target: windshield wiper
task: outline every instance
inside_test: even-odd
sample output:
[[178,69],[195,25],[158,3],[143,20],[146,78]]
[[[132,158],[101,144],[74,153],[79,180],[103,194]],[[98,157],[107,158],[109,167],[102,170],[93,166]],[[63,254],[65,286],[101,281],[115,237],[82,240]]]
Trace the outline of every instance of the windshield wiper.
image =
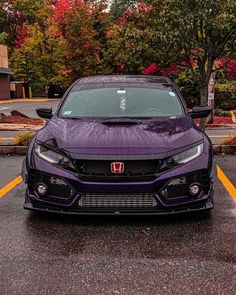
[[77,120],[81,120],[81,118],[79,117],[59,117],[63,119]]

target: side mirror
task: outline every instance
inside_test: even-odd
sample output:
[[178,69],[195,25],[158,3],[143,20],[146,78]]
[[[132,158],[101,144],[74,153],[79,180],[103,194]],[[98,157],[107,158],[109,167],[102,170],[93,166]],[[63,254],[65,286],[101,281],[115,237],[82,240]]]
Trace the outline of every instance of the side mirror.
[[208,117],[211,113],[212,109],[211,107],[204,107],[198,106],[200,107],[194,107],[192,110],[192,112],[189,112],[189,114],[192,118],[193,119],[200,118],[204,118]]
[[53,116],[52,108],[38,108],[40,109],[36,109],[36,111],[39,117],[42,118],[47,119],[51,119]]

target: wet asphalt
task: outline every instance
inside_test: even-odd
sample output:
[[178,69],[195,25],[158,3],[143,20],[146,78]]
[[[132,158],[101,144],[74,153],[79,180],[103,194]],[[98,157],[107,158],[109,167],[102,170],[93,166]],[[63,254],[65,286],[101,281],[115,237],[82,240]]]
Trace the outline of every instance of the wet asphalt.
[[[67,217],[52,215],[41,215],[22,210],[25,186],[21,184],[0,200],[0,295],[67,294],[172,294],[221,294],[230,295],[236,294],[236,204],[219,181],[215,182],[215,208],[210,217],[203,214],[187,215],[168,217]],[[0,160],[0,188],[19,175],[22,159],[21,157],[2,158]],[[217,157],[215,160],[236,187],[236,157]]]

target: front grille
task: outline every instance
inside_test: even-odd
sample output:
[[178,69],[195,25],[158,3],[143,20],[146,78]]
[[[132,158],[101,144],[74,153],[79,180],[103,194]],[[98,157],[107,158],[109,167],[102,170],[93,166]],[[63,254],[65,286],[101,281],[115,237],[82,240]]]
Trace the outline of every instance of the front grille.
[[[160,161],[158,160],[127,160],[125,161],[120,161],[125,164],[124,165],[124,173],[117,175],[117,177],[122,176],[147,176],[154,175],[158,170],[160,166]],[[111,164],[115,161],[101,160],[78,160],[77,163],[78,171],[80,175],[89,176],[112,176],[112,177],[116,176],[116,174],[113,174],[111,170]]]
[[87,194],[82,194],[78,204],[79,207],[92,208],[152,208],[157,206],[157,202],[153,194],[145,193],[120,194],[116,194],[86,193]]

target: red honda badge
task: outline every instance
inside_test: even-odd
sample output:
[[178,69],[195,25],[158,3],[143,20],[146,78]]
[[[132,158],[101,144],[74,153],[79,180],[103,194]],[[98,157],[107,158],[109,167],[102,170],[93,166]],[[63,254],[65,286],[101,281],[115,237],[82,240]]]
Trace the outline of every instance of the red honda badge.
[[125,167],[123,162],[115,162],[111,163],[111,172],[114,174],[120,174],[124,173]]

